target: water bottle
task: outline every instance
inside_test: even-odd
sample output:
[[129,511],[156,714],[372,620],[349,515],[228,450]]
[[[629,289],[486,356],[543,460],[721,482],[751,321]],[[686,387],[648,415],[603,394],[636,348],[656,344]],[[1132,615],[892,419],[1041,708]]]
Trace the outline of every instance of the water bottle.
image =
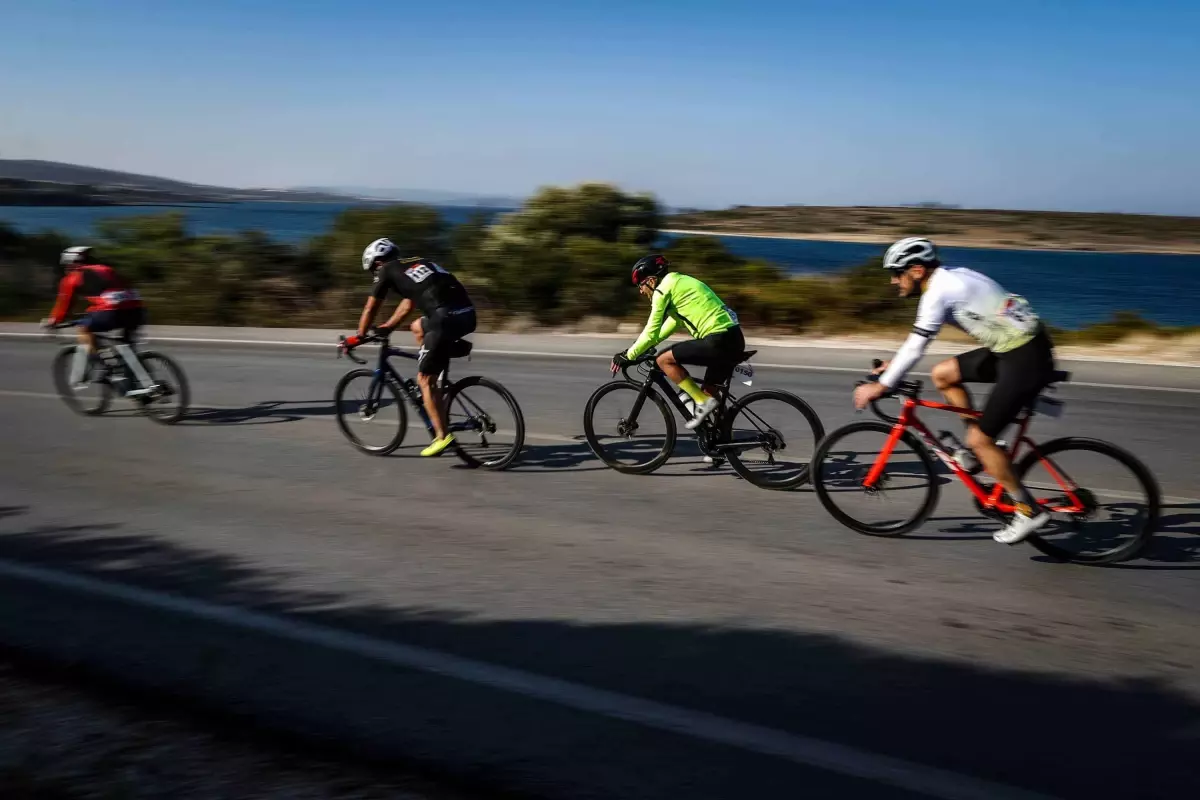
[[938,440],[950,454],[959,467],[970,474],[980,471],[981,466],[973,453],[950,431],[941,431],[938,436]]
[[421,406],[423,401],[421,391],[419,387],[413,379],[409,378],[405,380],[404,388],[408,395],[417,406]]
[[696,412],[696,406],[694,401],[686,391],[680,391],[677,398],[683,403],[688,412],[689,416],[694,416]]

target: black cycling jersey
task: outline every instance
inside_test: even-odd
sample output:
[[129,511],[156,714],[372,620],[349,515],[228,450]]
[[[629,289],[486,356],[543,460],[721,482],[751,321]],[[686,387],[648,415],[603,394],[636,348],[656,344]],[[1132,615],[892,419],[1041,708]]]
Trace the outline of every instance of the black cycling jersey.
[[454,275],[432,261],[424,259],[412,261],[391,261],[378,269],[372,296],[382,301],[391,290],[404,297],[412,300],[425,316],[431,316],[436,309],[443,308],[454,310],[471,307],[472,303],[465,289]]

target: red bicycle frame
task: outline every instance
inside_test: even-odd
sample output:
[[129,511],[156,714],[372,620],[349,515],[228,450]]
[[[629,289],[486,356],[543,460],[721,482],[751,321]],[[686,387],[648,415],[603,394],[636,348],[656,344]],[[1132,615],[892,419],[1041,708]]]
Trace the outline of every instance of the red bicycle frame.
[[[997,482],[988,492],[946,452],[930,431],[916,416],[915,409],[919,407],[948,412],[977,419],[982,416],[982,412],[904,395],[902,409],[889,437],[863,483],[864,488],[873,489],[880,477],[897,443],[909,427],[916,428],[929,447],[964,484],[974,496],[981,507],[1006,514],[1016,512],[1016,506],[1001,499],[1005,489]],[[1026,435],[1032,415],[1032,411],[1027,411],[1016,421],[1019,426],[1017,435],[1008,453],[1011,462],[1024,443],[1034,452],[1068,498],[1070,505],[1050,505],[1050,501],[1039,499],[1038,503],[1047,507],[1051,511],[1061,513],[1082,513],[1086,506],[1077,496],[1078,485],[1063,474],[1048,460],[1042,459],[1035,443]]]

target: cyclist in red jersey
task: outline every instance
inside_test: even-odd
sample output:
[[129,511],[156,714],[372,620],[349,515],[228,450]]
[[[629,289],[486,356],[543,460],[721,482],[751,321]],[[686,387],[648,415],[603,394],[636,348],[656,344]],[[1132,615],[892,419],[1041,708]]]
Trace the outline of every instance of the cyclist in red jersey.
[[78,323],[79,341],[83,345],[72,369],[71,384],[76,385],[82,384],[89,359],[95,355],[96,349],[94,334],[121,330],[126,347],[135,332],[145,323],[145,312],[141,298],[131,284],[111,267],[95,263],[91,247],[75,246],[67,249],[59,256],[66,273],[60,282],[57,300],[49,316],[43,323],[47,327],[60,324],[66,317],[76,297],[83,296],[88,304],[85,315]]

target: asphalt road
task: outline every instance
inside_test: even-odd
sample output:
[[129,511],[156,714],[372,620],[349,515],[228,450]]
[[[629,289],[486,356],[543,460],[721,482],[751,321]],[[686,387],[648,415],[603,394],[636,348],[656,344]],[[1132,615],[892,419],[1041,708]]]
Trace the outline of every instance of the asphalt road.
[[[1161,532],[1143,558],[1111,569],[1050,564],[1029,547],[1008,548],[991,542],[992,524],[974,514],[961,487],[947,484],[934,519],[920,532],[897,540],[862,537],[835,524],[809,490],[765,493],[688,455],[641,479],[617,474],[595,461],[580,436],[583,403],[608,374],[600,360],[485,355],[463,369],[496,377],[520,398],[529,430],[527,453],[515,470],[494,474],[463,470],[454,458],[417,459],[418,431],[394,458],[363,457],[344,442],[331,415],[331,387],[350,365],[322,350],[163,344],[186,368],[194,390],[193,416],[167,429],[118,409],[99,419],[75,417],[54,397],[48,371],[52,345],[1,339],[0,558],[304,620],[682,708],[1057,797],[1179,797],[1200,791],[1200,432],[1195,424],[1200,393],[1066,386],[1067,415],[1036,423],[1038,436],[1079,435],[1111,439],[1148,463],[1168,498]],[[579,712],[557,717],[543,706],[516,709],[451,683],[424,691],[421,703],[468,706],[482,741],[505,738],[508,746],[480,757],[516,789],[579,796],[687,797],[914,796],[880,784],[781,759],[767,747],[718,744]],[[795,390],[818,410],[828,430],[856,418],[848,404],[853,373],[759,368],[755,385]],[[337,672],[338,660],[303,657],[307,670]]]

